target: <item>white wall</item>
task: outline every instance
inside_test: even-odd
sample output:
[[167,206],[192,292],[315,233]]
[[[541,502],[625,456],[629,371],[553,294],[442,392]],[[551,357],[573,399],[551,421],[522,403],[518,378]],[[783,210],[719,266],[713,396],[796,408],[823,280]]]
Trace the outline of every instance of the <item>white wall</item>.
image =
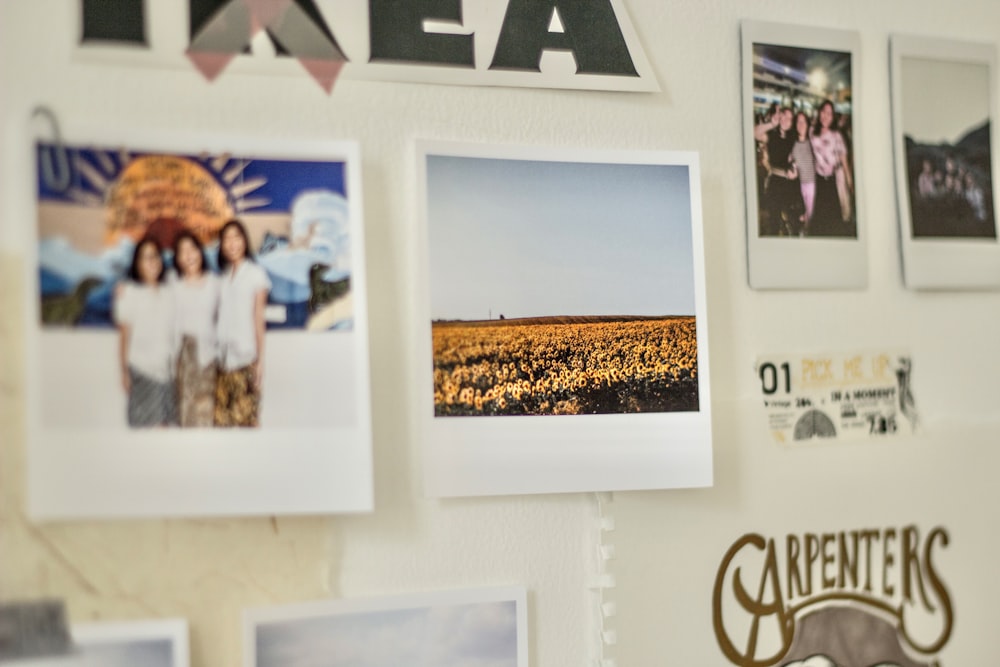
[[[376,512],[371,516],[193,521],[181,520],[33,525],[24,519],[23,263],[15,251],[0,258],[0,498],[0,597],[65,596],[73,619],[185,616],[192,621],[194,665],[239,665],[239,608],[340,594],[350,596],[496,584],[524,584],[529,590],[532,665],[578,667],[596,656],[600,646],[589,577],[597,571],[597,500],[590,494],[439,501],[420,497],[420,453],[407,424],[415,390],[405,382],[413,361],[405,333],[410,325],[413,138],[421,138],[597,148],[697,150],[701,155],[714,419],[716,486],[708,490],[617,493],[607,508],[617,519],[614,558],[617,644],[604,652],[626,666],[725,664],[711,630],[711,589],[722,554],[737,537],[752,530],[769,536],[909,525],[948,527],[952,540],[940,559],[959,619],[942,664],[983,664],[995,654],[991,610],[1000,588],[994,572],[997,453],[1000,297],[997,293],[913,293],[902,288],[894,200],[888,86],[888,34],[896,32],[1000,42],[1000,5],[990,0],[842,0],[838,3],[779,0],[631,0],[626,3],[662,87],[658,95],[459,87],[341,80],[329,98],[308,77],[278,78],[226,74],[210,85],[193,72],[99,66],[71,62],[75,20],[67,0],[5,0],[0,7],[0,94],[7,127],[2,153],[20,149],[32,106],[44,102],[69,122],[149,131],[185,129],[277,139],[352,138],[361,141],[368,253],[376,491]],[[868,218],[870,281],[864,292],[751,292],[746,279],[738,24],[742,18],[856,29],[862,36],[862,54],[854,75],[867,100],[854,124],[864,148],[862,213]],[[752,365],[756,354],[908,346],[914,357],[914,391],[924,418],[924,435],[888,443],[781,449],[771,443],[759,411]],[[8,219],[26,179],[6,160],[0,192]],[[30,220],[0,222],[0,240]]]

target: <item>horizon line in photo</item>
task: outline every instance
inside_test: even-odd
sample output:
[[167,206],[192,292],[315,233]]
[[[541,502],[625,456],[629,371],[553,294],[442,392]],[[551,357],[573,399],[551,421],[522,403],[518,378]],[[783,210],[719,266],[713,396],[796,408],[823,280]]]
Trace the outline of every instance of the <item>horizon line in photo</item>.
[[572,315],[568,314],[550,315],[523,315],[509,316],[502,314],[485,318],[435,318],[431,320],[432,325],[463,324],[520,324],[543,323],[570,323],[574,324],[587,323],[641,321],[681,319],[696,319],[696,315],[692,313],[671,313],[669,314],[647,315],[624,314],[610,315]]

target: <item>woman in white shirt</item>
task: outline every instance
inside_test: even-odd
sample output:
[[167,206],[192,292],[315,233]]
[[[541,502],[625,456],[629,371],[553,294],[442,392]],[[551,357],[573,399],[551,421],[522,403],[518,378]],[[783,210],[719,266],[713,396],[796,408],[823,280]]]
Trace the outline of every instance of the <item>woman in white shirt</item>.
[[834,106],[830,100],[825,100],[820,105],[811,137],[811,142],[815,159],[816,184],[813,217],[809,231],[813,236],[856,237],[856,228],[852,217],[853,187],[853,176],[848,157],[848,150],[843,135],[836,129]]
[[214,423],[214,411],[217,374],[216,349],[216,328],[219,299],[219,278],[208,271],[201,243],[191,231],[185,230],[177,235],[173,245],[174,261],[177,277],[172,286],[175,294],[176,323],[179,348],[176,372],[176,379],[180,426],[185,427],[211,427]]
[[247,232],[242,223],[235,219],[227,222],[221,229],[219,250],[220,294],[217,331],[220,371],[217,379],[214,424],[218,426],[257,426],[263,373],[265,320],[264,311],[271,284],[266,272],[253,261]]
[[127,281],[120,282],[115,291],[113,314],[120,336],[119,354],[123,387],[128,396],[127,417],[130,428],[164,426],[176,423],[176,390],[173,382],[174,346],[174,304],[172,291],[165,285],[165,268],[159,245],[152,238],[144,238],[136,245]]

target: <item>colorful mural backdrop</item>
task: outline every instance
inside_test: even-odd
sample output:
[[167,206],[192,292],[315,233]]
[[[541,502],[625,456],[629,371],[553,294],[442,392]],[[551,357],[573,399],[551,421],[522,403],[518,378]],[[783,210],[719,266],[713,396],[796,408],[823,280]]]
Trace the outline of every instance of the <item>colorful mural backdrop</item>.
[[[350,288],[351,265],[348,205],[344,191],[344,163],[264,159],[230,155],[185,155],[86,147],[59,149],[50,144],[39,144],[38,209],[38,261],[41,316],[43,327],[112,327],[112,293],[128,270],[136,243],[145,236],[157,241],[168,269],[172,268],[172,245],[182,230],[191,230],[204,246],[206,261],[214,272],[218,269],[219,230],[228,219],[239,218],[246,226],[255,258],[269,278],[267,329],[350,330],[352,323]],[[53,164],[51,152],[68,149],[68,185],[44,166]]]

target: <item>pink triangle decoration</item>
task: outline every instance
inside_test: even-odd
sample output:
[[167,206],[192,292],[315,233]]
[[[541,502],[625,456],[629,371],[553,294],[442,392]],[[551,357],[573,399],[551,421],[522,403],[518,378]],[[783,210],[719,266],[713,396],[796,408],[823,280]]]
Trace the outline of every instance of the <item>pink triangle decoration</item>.
[[250,15],[251,21],[251,36],[255,35],[262,29],[268,26],[281,16],[292,4],[292,0],[242,0]]
[[298,60],[319,85],[329,94],[331,94],[335,83],[344,64],[344,60],[332,60],[309,58],[302,57]]
[[229,63],[233,59],[235,54],[229,53],[196,52],[189,49],[186,53],[188,57],[203,76],[212,82]]
[[[209,81],[214,81],[240,51],[226,52],[219,49],[227,49],[238,40],[243,38],[242,31],[249,28],[250,32],[243,43],[247,45],[261,30],[271,27],[277,32],[292,33],[284,36],[290,41],[294,38],[303,40],[306,45],[299,52],[309,50],[309,38],[316,36],[296,34],[303,27],[294,21],[287,26],[281,23],[285,13],[291,9],[302,13],[302,9],[295,6],[293,0],[229,0],[193,39],[185,53],[199,72]],[[338,48],[331,48],[329,58],[298,56],[294,47],[290,47],[289,51],[324,90],[330,95],[346,59]],[[306,24],[315,31],[315,26],[311,26],[306,16]],[[302,19],[304,15],[288,17],[294,19]]]

